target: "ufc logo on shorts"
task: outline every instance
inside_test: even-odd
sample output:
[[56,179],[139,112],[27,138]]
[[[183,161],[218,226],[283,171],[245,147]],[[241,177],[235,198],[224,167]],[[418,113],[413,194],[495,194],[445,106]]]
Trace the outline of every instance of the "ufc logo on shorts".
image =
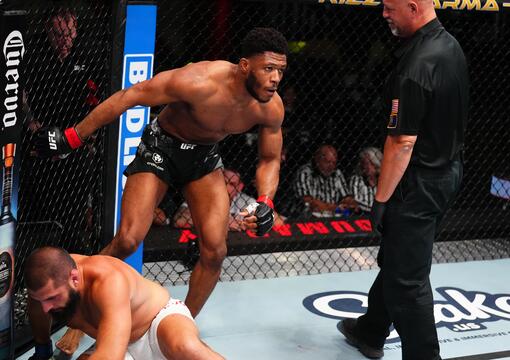
[[55,132],[48,132],[49,145],[50,149],[55,150],[57,150],[57,146],[55,138]]
[[191,150],[195,148],[196,144],[190,144],[182,143],[180,147],[181,149],[186,150]]

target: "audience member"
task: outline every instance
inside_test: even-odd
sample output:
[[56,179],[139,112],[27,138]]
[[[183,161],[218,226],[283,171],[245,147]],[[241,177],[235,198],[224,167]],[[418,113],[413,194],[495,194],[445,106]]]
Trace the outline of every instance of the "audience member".
[[[28,71],[24,94],[24,107],[27,131],[33,132],[41,127],[54,125],[64,127],[70,126],[90,112],[100,101],[106,88],[103,81],[110,78],[107,76],[108,68],[102,61],[108,53],[102,45],[104,41],[90,33],[90,29],[79,22],[75,10],[68,8],[48,10],[46,20],[41,23],[40,31],[35,30],[31,52],[44,62],[38,65],[43,71]],[[66,241],[68,248],[78,252],[98,251],[101,228],[100,216],[101,212],[97,210],[102,197],[101,193],[103,182],[97,177],[102,171],[101,135],[96,139],[91,137],[84,148],[65,161],[51,161],[30,157],[31,146],[30,133],[26,135],[23,144],[24,158],[21,171],[31,176],[20,176],[20,208],[23,208],[23,221],[38,226],[49,221],[60,224],[66,234]],[[67,354],[74,353],[78,345],[73,335],[66,335],[55,345]],[[74,191],[63,191],[62,181],[75,184]],[[84,46],[84,39],[90,39],[96,50],[92,57],[90,53],[91,46]]]
[[337,168],[338,155],[336,150],[332,145],[322,144],[313,155],[313,161],[304,165],[298,170],[294,185],[296,193],[303,203],[309,205],[311,211],[326,214],[342,213],[346,210],[354,211],[358,211],[359,207],[357,203],[354,199],[348,187],[344,176],[340,169]]
[[48,39],[57,56],[60,61],[63,61],[70,53],[77,35],[77,22],[75,14],[69,10],[63,10],[51,16],[48,20],[45,25],[48,36]]
[[349,186],[353,194],[354,199],[358,204],[362,211],[369,212],[371,209],[375,194],[382,160],[382,153],[378,148],[372,147],[367,147],[360,152],[359,159],[354,175],[349,179]]

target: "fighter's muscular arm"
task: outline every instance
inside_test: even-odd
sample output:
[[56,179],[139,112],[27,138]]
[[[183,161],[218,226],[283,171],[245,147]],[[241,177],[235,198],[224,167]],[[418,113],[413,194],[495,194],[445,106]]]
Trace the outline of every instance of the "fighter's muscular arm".
[[387,202],[395,190],[409,164],[412,152],[417,136],[401,135],[393,136],[389,135],[386,139],[384,149],[384,153],[375,198],[379,202]]
[[244,229],[252,229],[257,228],[256,234],[261,237],[270,230],[274,223],[274,213],[272,200],[276,192],[279,180],[279,175],[282,145],[283,141],[282,137],[281,126],[284,114],[283,105],[279,96],[277,96],[274,103],[268,109],[265,117],[259,125],[258,148],[259,156],[259,160],[256,173],[256,184],[258,195],[257,203],[262,204],[258,206],[253,215],[247,208],[239,213],[245,217],[242,227]]
[[281,155],[283,141],[281,127],[283,121],[284,113],[283,105],[279,97],[275,99],[274,107],[271,113],[271,117],[265,125],[260,125],[259,129],[258,146],[259,160],[256,173],[256,184],[258,195],[261,196],[265,195],[272,199],[276,192],[279,180],[279,175]]
[[112,122],[128,109],[136,105],[155,106],[167,104],[175,102],[185,102],[191,98],[200,100],[201,95],[206,96],[210,89],[204,79],[206,75],[204,72],[204,66],[199,63],[188,65],[182,68],[161,72],[150,79],[137,84],[129,88],[118,91],[101,103],[80,122],[76,126],[76,131],[82,139],[86,139],[98,129]]
[[100,318],[96,340],[96,349],[89,359],[92,360],[124,360],[131,333],[131,327],[132,323],[131,318],[130,293],[127,279],[123,275],[115,273],[93,285],[91,296],[93,300],[93,305],[100,314]]

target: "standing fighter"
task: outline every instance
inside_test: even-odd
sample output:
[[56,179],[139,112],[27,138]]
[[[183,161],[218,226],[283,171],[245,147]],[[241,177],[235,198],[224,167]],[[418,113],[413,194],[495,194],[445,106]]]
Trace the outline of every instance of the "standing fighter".
[[390,116],[381,169],[372,212],[372,226],[381,232],[382,238],[378,257],[379,273],[369,292],[367,313],[356,320],[346,319],[339,323],[339,329],[350,343],[357,347],[368,358],[379,358],[383,356],[383,346],[392,322],[400,336],[402,344],[402,359],[407,360],[440,360],[440,353],[434,317],[432,291],[429,279],[433,243],[440,221],[459,189],[462,176],[462,155],[465,129],[468,116],[468,73],[464,53],[455,38],[445,30],[436,17],[433,2],[428,0],[384,0],[383,16],[387,21],[393,35],[407,39],[396,54],[399,60],[386,85],[386,99]]
[[284,115],[282,100],[276,91],[286,68],[287,43],[282,34],[272,28],[255,28],[249,32],[243,41],[241,58],[238,64],[222,61],[207,61],[190,64],[184,67],[159,73],[151,79],[117,92],[100,104],[77,125],[62,131],[56,128],[40,129],[35,141],[35,150],[40,156],[49,157],[67,153],[77,148],[98,129],[114,121],[128,109],[138,105],[149,106],[166,105],[157,118],[145,128],[135,159],[125,171],[127,178],[122,199],[120,228],[113,240],[101,253],[124,259],[135,251],[146,235],[151,225],[154,210],[163,197],[170,183],[182,188],[200,239],[200,258],[191,275],[189,290],[185,302],[194,317],[198,314],[217,283],[227,250],[226,243],[229,215],[229,198],[221,168],[222,162],[218,152],[218,142],[230,135],[244,132],[256,125],[259,126],[259,159],[256,174],[256,186],[259,195],[255,212],[244,213],[244,228],[255,229],[258,236],[270,231],[274,220],[272,200],[278,185],[282,139],[281,127]]

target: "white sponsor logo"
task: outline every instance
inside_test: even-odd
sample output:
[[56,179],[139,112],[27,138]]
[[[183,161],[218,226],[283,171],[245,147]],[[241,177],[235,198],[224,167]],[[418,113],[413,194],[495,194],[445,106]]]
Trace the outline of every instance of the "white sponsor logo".
[[[437,327],[445,327],[456,332],[462,332],[474,330],[487,329],[482,323],[500,320],[510,320],[510,294],[489,294],[481,292],[467,291],[456,288],[443,287],[436,289],[447,301],[435,301],[434,308],[434,314]],[[335,319],[356,318],[364,314],[368,305],[368,295],[364,293],[340,291],[310,295],[304,299],[303,304],[308,310],[318,315]],[[399,337],[396,331],[392,331],[388,339],[395,339]]]
[[[135,156],[136,150],[140,141],[140,134],[142,130],[149,121],[149,107],[137,106],[127,110],[122,119],[125,124],[125,130],[122,130],[121,136],[124,140],[121,158],[122,165],[127,166],[132,162]],[[138,83],[145,81],[150,77],[152,70],[152,55],[139,55],[134,54],[125,56],[124,71],[123,88],[127,88]]]
[[160,164],[164,161],[163,160],[162,156],[156,153],[155,152],[152,156],[152,159],[156,164]]
[[48,134],[49,145],[50,149],[55,150],[57,150],[57,146],[55,138],[56,135],[55,132],[53,132],[49,131]]
[[147,162],[147,164],[161,171],[165,170],[161,167],[151,162]]
[[190,144],[182,143],[180,147],[181,149],[186,150],[193,150],[196,146],[196,144]]
[[147,80],[149,76],[149,62],[147,61],[132,61],[130,62],[129,63],[129,68],[128,72],[129,82],[132,84],[134,84]]
[[16,111],[18,107],[18,87],[19,73],[18,69],[25,52],[24,44],[22,35],[18,30],[13,31],[7,36],[3,46],[3,53],[6,60],[6,66],[7,70],[5,74],[5,77],[7,81],[5,88],[6,97],[4,101],[4,106],[6,111],[3,116],[3,123],[4,127],[10,127],[15,125],[17,121]]

